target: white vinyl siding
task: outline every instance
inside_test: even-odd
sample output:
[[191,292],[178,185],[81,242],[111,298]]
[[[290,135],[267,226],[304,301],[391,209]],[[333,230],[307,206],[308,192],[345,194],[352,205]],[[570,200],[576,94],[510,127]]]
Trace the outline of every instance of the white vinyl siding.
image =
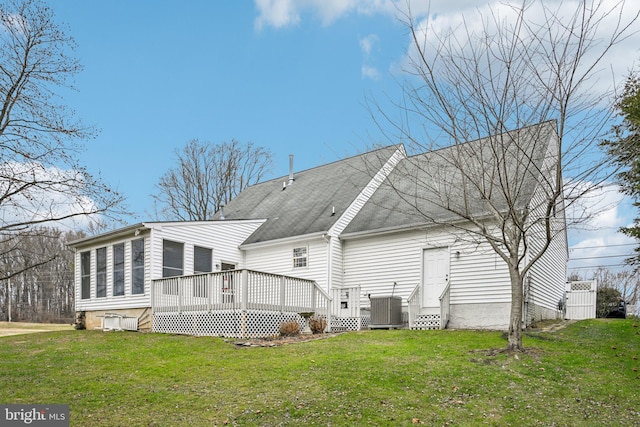
[[[327,290],[327,243],[321,236],[305,240],[301,239],[299,242],[274,244],[261,247],[256,247],[246,250],[246,268],[253,270],[296,277],[316,281],[321,288]],[[304,247],[307,247],[308,267],[304,268],[294,268],[292,261],[292,252],[294,248]]]
[[[152,231],[151,278],[162,278],[162,240],[170,240],[184,243],[184,266],[183,275],[189,275],[194,274],[194,247],[198,246],[206,248],[213,248],[213,271],[220,271],[222,262],[237,264],[242,269],[243,258],[238,246],[265,221],[250,221],[213,221],[191,222],[161,223],[150,224],[154,228]],[[287,261],[291,262],[290,253]]]
[[400,233],[389,234],[365,238],[346,240],[344,246],[344,287],[361,286],[361,305],[369,306],[368,296],[379,296],[388,295],[401,296],[404,304],[410,293],[420,281],[421,274],[422,250],[425,244],[424,232],[420,233],[412,232],[398,232]]
[[398,232],[346,240],[344,248],[344,283],[345,287],[362,286],[362,304],[368,305],[368,295],[392,295],[401,296],[405,304],[408,296],[422,280],[423,250],[431,248],[450,247],[450,266],[451,304],[466,304],[510,302],[510,283],[507,265],[487,244],[472,243],[468,237],[456,237],[452,229],[438,228],[436,229]]
[[[568,254],[563,202],[561,199],[553,209],[551,223],[552,241],[544,254],[532,267],[528,275],[529,285],[528,299],[529,305],[529,314],[533,313],[534,306],[543,307],[552,311],[557,310],[559,301],[564,297],[567,271]],[[532,210],[530,218],[544,218],[546,214],[546,207],[547,197],[544,191],[553,191],[549,188],[553,183],[552,178],[547,182],[542,181],[537,187],[531,202]],[[539,222],[532,225],[528,238],[530,250],[529,259],[539,253],[547,239],[544,222]],[[558,142],[554,139],[549,145],[543,172],[548,177],[553,177],[554,172],[552,167]],[[543,184],[547,184],[546,190]]]
[[[558,310],[558,303],[564,296],[567,273],[567,267],[568,255],[564,206],[561,198],[551,212],[555,217],[550,220],[552,241],[543,256],[532,266],[528,276],[529,283],[528,296],[528,316],[532,318],[537,306],[553,311]],[[530,203],[531,212],[529,216],[532,221],[539,217],[543,220],[532,224],[528,234],[529,254],[529,259],[535,256],[543,247],[547,239],[544,220],[546,213],[547,193],[553,191],[555,184],[553,179],[555,172],[553,167],[556,159],[557,139],[553,138],[549,144],[542,170],[542,175]]]

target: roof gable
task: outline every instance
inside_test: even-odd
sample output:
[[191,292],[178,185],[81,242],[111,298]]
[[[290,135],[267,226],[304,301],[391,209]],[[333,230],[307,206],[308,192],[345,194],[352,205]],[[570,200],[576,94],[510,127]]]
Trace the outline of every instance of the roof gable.
[[[397,149],[394,145],[296,173],[292,184],[282,187],[289,180],[288,176],[278,178],[251,186],[244,190],[224,207],[224,219],[266,219],[265,223],[254,232],[244,243],[250,244],[329,231],[334,224],[369,183],[375,174]],[[213,218],[220,219],[220,212]]]

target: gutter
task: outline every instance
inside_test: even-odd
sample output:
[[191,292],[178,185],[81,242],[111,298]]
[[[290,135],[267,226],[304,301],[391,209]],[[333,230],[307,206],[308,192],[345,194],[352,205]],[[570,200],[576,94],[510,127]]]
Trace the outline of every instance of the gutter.
[[303,235],[299,235],[283,238],[259,242],[254,243],[242,244],[238,247],[241,250],[247,250],[260,248],[290,243],[296,242],[304,240],[324,238],[328,232],[326,231],[322,231]]
[[116,237],[126,236],[132,233],[140,232],[149,230],[154,227],[149,227],[147,223],[140,223],[129,226],[101,234],[80,239],[69,242],[67,245],[69,247],[75,248],[87,245],[88,244],[93,244],[112,239]]

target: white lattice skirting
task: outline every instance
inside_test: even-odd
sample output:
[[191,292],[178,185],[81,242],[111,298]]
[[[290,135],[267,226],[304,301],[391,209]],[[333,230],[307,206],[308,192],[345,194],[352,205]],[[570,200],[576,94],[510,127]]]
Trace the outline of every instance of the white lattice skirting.
[[[296,313],[288,313],[261,311],[247,311],[243,319],[243,312],[231,310],[225,310],[209,312],[175,313],[154,313],[152,332],[180,334],[200,336],[217,336],[235,338],[257,338],[278,336],[280,332],[280,325],[285,322],[297,321],[302,331],[305,326],[305,319]],[[339,331],[358,330],[358,318],[333,318],[331,323],[332,327],[340,325]],[[363,317],[361,322],[363,329],[369,320]]]
[[440,329],[441,323],[441,316],[438,314],[434,314],[430,315],[418,315],[411,329],[422,330]]

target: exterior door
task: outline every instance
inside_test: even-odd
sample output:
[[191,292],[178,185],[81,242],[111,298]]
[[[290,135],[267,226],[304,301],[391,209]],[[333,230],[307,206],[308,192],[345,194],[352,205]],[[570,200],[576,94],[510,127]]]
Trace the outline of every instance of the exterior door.
[[426,249],[423,252],[423,307],[428,308],[440,307],[440,303],[439,298],[448,283],[449,277],[449,248],[445,247],[444,248]]

